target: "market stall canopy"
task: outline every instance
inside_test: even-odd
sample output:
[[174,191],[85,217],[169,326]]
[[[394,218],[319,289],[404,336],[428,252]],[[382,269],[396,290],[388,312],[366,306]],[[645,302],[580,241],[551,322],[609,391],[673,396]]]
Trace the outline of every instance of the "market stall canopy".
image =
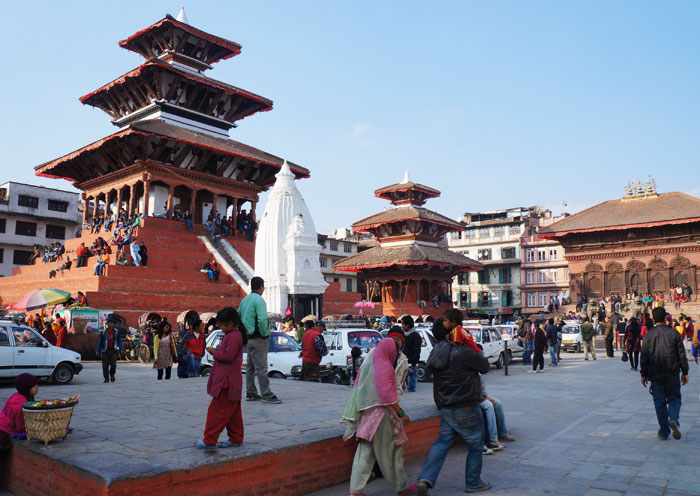
[[71,296],[70,292],[54,289],[41,289],[30,292],[12,306],[10,307],[15,310],[29,311],[66,302]]

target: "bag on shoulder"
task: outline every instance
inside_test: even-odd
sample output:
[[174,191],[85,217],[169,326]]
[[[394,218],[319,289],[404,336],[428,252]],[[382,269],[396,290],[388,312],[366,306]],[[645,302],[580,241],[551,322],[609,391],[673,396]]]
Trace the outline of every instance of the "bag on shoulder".
[[521,338],[525,337],[526,335],[526,331],[523,323],[521,325],[518,330],[517,335]]
[[628,355],[626,351],[624,351],[623,350],[621,359],[623,362],[627,362],[628,360]]

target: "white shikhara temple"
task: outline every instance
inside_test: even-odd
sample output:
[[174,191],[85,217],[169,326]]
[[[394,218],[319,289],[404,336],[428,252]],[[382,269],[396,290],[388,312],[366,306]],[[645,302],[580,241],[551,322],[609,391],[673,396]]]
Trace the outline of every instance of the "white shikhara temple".
[[296,321],[311,313],[318,316],[322,314],[323,294],[327,286],[320,269],[319,255],[321,250],[316,231],[310,212],[301,194],[294,183],[295,175],[285,161],[276,179],[260,222],[255,249],[255,273],[265,281],[265,290],[263,294],[269,313],[284,316],[289,307]]

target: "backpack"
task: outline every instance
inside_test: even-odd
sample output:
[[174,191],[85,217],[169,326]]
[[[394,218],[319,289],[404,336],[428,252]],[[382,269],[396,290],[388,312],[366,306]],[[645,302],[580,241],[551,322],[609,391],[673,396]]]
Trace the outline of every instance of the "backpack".
[[523,324],[521,324],[517,332],[517,334],[520,338],[524,338],[526,335],[526,331],[524,326],[524,322]]

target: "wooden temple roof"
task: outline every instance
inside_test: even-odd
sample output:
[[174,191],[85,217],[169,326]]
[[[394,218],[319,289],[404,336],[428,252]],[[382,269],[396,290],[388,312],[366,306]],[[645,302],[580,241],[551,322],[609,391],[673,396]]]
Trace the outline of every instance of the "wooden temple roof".
[[352,224],[352,229],[360,231],[366,231],[378,227],[383,224],[398,223],[410,220],[421,221],[449,228],[443,232],[448,232],[465,229],[463,225],[453,220],[438,213],[424,208],[411,205],[396,207],[373,215]]
[[[61,157],[35,167],[35,173],[40,176],[66,179],[75,182],[84,182],[130,166],[140,160],[149,160],[163,164],[210,174],[215,176],[245,181],[265,187],[274,183],[275,175],[283,165],[283,159],[258,149],[233,140],[216,137],[154,119],[135,122],[111,135]],[[287,162],[297,178],[309,177],[309,169]]]
[[670,192],[644,198],[634,199],[619,199],[606,201],[579,212],[539,230],[541,236],[551,238],[560,237],[570,233],[577,233],[652,227],[664,225],[700,222],[700,199],[680,192]]
[[[199,60],[207,65],[233,57],[241,53],[241,45],[221,37],[210,34],[179,21],[168,14],[165,18],[125,39],[119,42],[119,46],[126,49],[137,53],[148,59],[159,56],[168,49]],[[194,38],[195,44],[185,38],[184,34]]]
[[[189,71],[175,67],[158,59],[153,58],[131,71],[92,92],[80,97],[80,102],[101,109],[116,119],[120,118],[140,110],[155,100],[164,100],[195,111],[210,114],[217,111],[219,105],[223,110],[225,102],[222,98],[230,99],[234,96],[238,98],[225,107],[227,112],[215,116],[232,123],[258,112],[271,110],[273,105],[271,100],[229,84]],[[187,91],[187,101],[180,102],[181,93],[177,91]],[[171,76],[166,79],[165,74]]]
[[424,199],[438,197],[440,196],[440,191],[430,187],[410,181],[406,181],[394,184],[377,189],[374,193],[376,197],[389,200],[393,200],[397,194],[400,195],[405,194],[412,191],[419,192]]
[[334,270],[357,272],[362,272],[367,270],[394,267],[415,267],[418,271],[422,268],[431,269],[436,266],[441,266],[447,268],[452,268],[457,272],[467,270],[477,270],[482,268],[482,264],[463,255],[443,248],[418,244],[413,244],[404,246],[388,247],[375,247],[346,258],[333,265]]

